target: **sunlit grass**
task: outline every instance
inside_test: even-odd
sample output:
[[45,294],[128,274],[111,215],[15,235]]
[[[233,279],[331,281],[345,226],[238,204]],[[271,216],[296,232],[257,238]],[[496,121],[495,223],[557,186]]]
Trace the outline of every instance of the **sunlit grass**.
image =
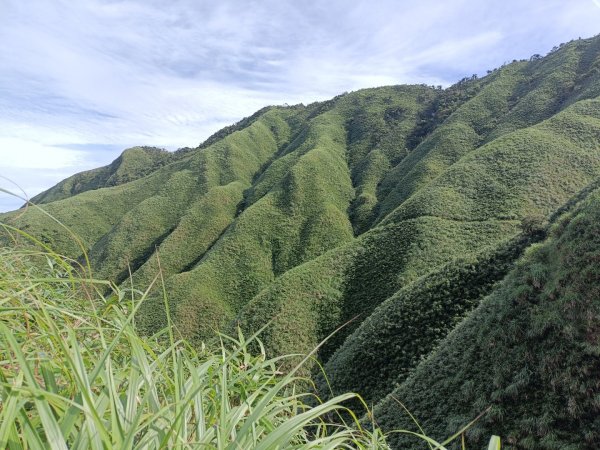
[[[386,448],[380,432],[371,433],[361,428],[355,419],[351,425],[327,423],[326,418],[345,409],[342,403],[355,395],[343,395],[313,407],[307,406],[309,394],[298,391],[297,368],[282,374],[279,368],[287,357],[267,358],[256,335],[249,338],[221,336],[216,345],[195,349],[173,337],[177,333],[164,333],[143,339],[135,330],[134,314],[146,295],[142,292],[113,289],[108,297],[100,294],[110,283],[89,279],[80,279],[62,265],[64,261],[54,254],[3,250],[0,256],[0,341],[0,448],[200,448],[236,449],[263,448]],[[40,268],[44,259],[47,268]]]

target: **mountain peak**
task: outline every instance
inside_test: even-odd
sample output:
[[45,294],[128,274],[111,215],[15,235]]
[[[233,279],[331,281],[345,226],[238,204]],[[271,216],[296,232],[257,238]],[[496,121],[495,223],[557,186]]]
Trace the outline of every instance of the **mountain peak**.
[[[597,299],[574,291],[555,291],[548,274],[568,284],[567,272],[597,292],[593,252],[579,257],[561,245],[584,250],[584,242],[575,238],[579,229],[595,252],[594,225],[578,217],[596,217],[597,200],[575,209],[600,180],[600,37],[565,44],[545,57],[511,63],[481,78],[469,77],[446,89],[423,86],[386,86],[344,94],[324,102],[288,107],[267,107],[208,138],[201,146],[172,153],[146,146],[129,149],[108,166],[75,175],[33,199],[82,238],[97,278],[146,288],[161,270],[175,328],[194,344],[238,325],[252,333],[268,324],[262,337],[269,352],[277,354],[306,353],[335,331],[318,354],[335,391],[356,390],[372,403],[389,429],[399,424],[390,394],[408,398],[420,417],[437,419],[436,435],[452,434],[491,405],[488,423],[497,426],[519,448],[589,448],[596,405],[582,400],[576,391],[578,379],[591,399],[597,392],[597,366],[589,363],[591,382],[579,370],[582,355],[596,355]],[[24,229],[73,259],[81,257],[81,250],[56,222],[34,209],[1,215],[1,219]],[[151,289],[136,323],[150,334],[167,325],[162,291]],[[586,333],[559,318],[582,308],[591,322]],[[546,347],[562,345],[561,332],[579,352],[571,359]],[[543,377],[543,368],[573,375],[566,389],[556,387],[561,378]],[[533,426],[525,409],[531,405],[541,414]],[[552,340],[543,341],[544,319],[551,325]],[[537,379],[550,392],[547,396],[534,386]],[[509,360],[512,349],[518,349],[519,362]],[[576,217],[572,222],[556,219],[564,215]],[[573,405],[572,413],[553,413]],[[561,425],[563,420],[571,427],[570,436]],[[535,356],[548,351],[550,360]],[[479,444],[479,434],[468,438]]]

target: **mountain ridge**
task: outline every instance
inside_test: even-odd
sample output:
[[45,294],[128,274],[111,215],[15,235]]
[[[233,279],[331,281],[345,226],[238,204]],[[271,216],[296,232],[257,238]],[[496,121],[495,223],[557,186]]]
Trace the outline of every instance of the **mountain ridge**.
[[[82,237],[96,276],[115,282],[147,287],[162,269],[176,327],[182,336],[197,342],[238,324],[250,333],[269,323],[263,337],[270,353],[307,353],[329,334],[347,322],[318,353],[336,392],[353,389],[375,403],[386,424],[396,424],[388,395],[414,378],[428,360],[440,354],[440,346],[456,347],[448,340],[495,291],[532,246],[545,241],[545,230],[576,201],[578,193],[591,191],[600,178],[600,37],[569,42],[542,58],[513,62],[481,78],[469,77],[444,90],[422,85],[379,87],[341,95],[329,101],[303,105],[267,107],[212,136],[197,148],[170,153],[143,147],[130,149],[109,166],[71,177],[34,198],[50,213]],[[54,223],[34,208],[0,215],[0,219],[35,235],[69,257],[78,258],[82,252]],[[153,333],[166,324],[163,300],[155,288],[139,314],[139,327]],[[515,437],[516,449],[521,439],[545,449],[535,438]],[[327,396],[326,383],[317,376],[317,387]],[[593,215],[597,201],[586,205]],[[361,372],[356,362],[371,366]],[[453,416],[466,418],[466,410]]]

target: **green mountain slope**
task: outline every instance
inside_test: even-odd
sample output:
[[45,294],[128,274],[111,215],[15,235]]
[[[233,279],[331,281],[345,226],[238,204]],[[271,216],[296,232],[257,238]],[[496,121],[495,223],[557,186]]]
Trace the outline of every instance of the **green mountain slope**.
[[124,151],[121,156],[109,165],[74,175],[62,181],[55,186],[32,198],[31,202],[35,204],[43,204],[63,199],[91,190],[123,184],[142,177],[151,173],[175,159],[177,155],[161,149],[150,147],[134,147]]
[[[182,336],[198,341],[239,324],[250,332],[266,324],[264,342],[272,353],[306,352],[339,327],[345,324],[319,353],[334,392],[357,390],[386,414],[394,409],[385,396],[406,382],[471,314],[513,267],[526,248],[544,237],[544,224],[555,220],[565,205],[600,178],[600,37],[567,43],[545,57],[505,65],[482,78],[470,77],[445,90],[424,86],[394,86],[361,90],[315,104],[264,108],[252,116],[218,132],[198,147],[171,153],[143,147],[127,150],[112,165],[73,176],[34,198],[44,209],[81,236],[97,277],[147,287],[162,270],[176,327]],[[34,208],[1,215],[1,221],[20,227],[73,258],[81,258],[81,250],[57,223]],[[150,332],[166,325],[161,289],[156,286],[139,314],[139,326]],[[324,379],[316,377],[321,395],[327,396]],[[418,414],[428,414],[424,403]],[[508,425],[502,432],[517,432]]]
[[600,208],[600,190],[596,189],[576,210],[562,218],[552,229],[550,238],[546,242],[532,246],[504,281],[480,305],[470,316],[456,327],[438,347],[393,393],[378,404],[375,413],[379,425],[389,428],[411,426],[392,397],[402,400],[421,421],[426,431],[440,438],[458,425],[474,417],[491,405],[491,411],[467,434],[473,443],[482,446],[487,432],[502,434],[509,448],[553,449],[595,449],[600,441]]
[[504,277],[527,246],[541,238],[545,233],[536,231],[533,236],[523,235],[497,246],[485,248],[481,253],[468,257],[459,258],[442,266],[403,288],[382,303],[370,314],[327,362],[326,371],[329,375],[329,387],[320,378],[319,389],[325,393],[330,386],[335,391],[359,391],[370,405],[380,400],[412,371],[439,343],[481,300]]

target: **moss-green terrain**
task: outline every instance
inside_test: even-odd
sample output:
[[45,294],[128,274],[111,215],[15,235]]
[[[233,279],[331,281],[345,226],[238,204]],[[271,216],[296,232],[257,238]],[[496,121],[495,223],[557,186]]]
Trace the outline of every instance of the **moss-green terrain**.
[[[399,399],[420,419],[425,430],[438,438],[491,406],[489,412],[468,432],[469,440],[477,448],[483,448],[486,434],[491,430],[503,436],[508,448],[573,449],[595,449],[600,440],[600,191],[596,189],[571,212],[564,215],[552,226],[547,240],[531,246],[502,282],[462,321],[418,364],[412,364],[413,370],[408,376],[399,377],[397,387],[378,403],[374,413],[383,428],[410,427],[395,399]],[[362,335],[387,336],[371,326],[364,329]],[[397,437],[395,444],[399,449],[411,444]],[[416,319],[399,316],[401,322],[415,324]],[[358,337],[347,345],[361,345]],[[418,341],[429,340],[428,336],[419,334]],[[399,366],[409,366],[410,362],[399,361]],[[391,313],[398,316],[401,306]],[[409,346],[407,352],[414,352],[414,346]],[[447,317],[457,316],[452,310]],[[396,326],[385,324],[387,330]]]
[[[109,166],[72,176],[32,200],[80,236],[97,277],[144,288],[162,272],[177,332],[195,342],[239,324],[250,333],[269,323],[262,336],[271,354],[307,353],[332,332],[344,325],[318,353],[327,377],[315,375],[320,396],[354,390],[375,406],[375,420],[386,429],[411,426],[395,399],[401,400],[424,424],[427,433],[438,439],[450,435],[491,405],[491,409],[467,435],[476,446],[492,434],[503,435],[507,449],[592,449],[600,440],[600,355],[599,194],[594,193],[600,179],[600,37],[569,42],[545,57],[513,62],[490,72],[486,77],[464,79],[445,90],[426,86],[393,86],[362,90],[310,105],[272,106],[216,133],[200,146],[171,153],[147,147],[130,148]],[[33,207],[0,215],[0,221],[23,229],[73,259],[82,258],[82,250],[58,223]],[[149,332],[161,329],[167,321],[159,282],[140,311],[138,325]]]

